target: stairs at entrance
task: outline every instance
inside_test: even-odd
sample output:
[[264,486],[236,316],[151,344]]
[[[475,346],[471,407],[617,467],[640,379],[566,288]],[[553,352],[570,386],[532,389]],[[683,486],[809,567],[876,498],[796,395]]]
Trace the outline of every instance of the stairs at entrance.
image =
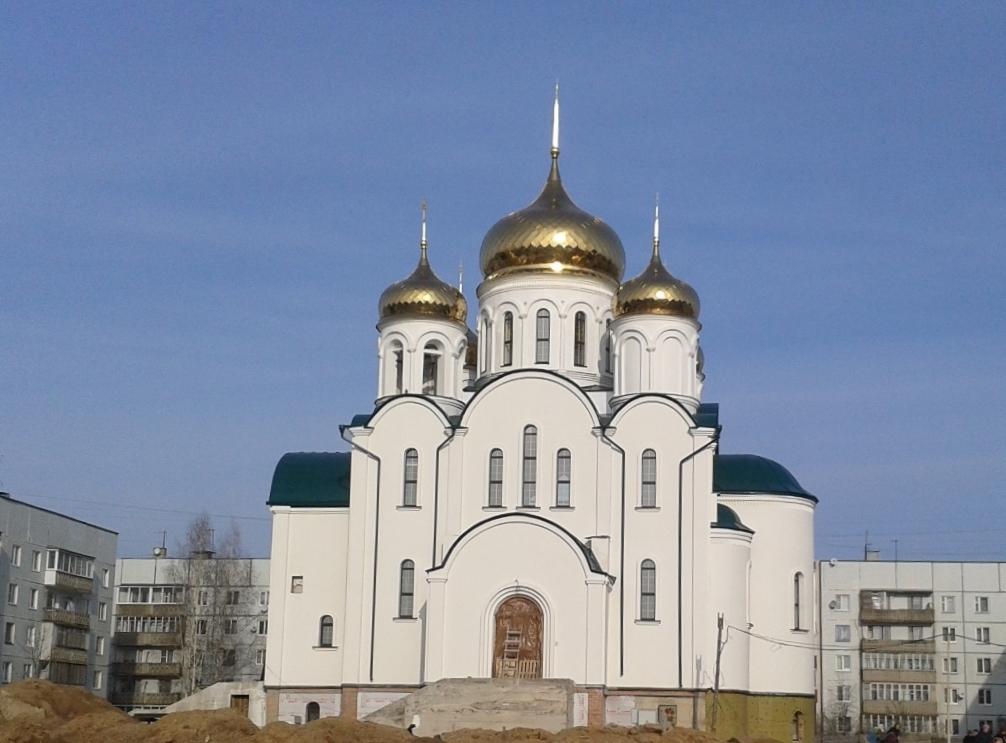
[[498,730],[520,727],[539,728],[555,733],[573,725],[574,682],[562,679],[528,679],[512,678],[468,679],[444,679],[431,684],[367,716],[365,721],[405,728],[418,716],[417,735],[428,736],[463,728],[476,728]]

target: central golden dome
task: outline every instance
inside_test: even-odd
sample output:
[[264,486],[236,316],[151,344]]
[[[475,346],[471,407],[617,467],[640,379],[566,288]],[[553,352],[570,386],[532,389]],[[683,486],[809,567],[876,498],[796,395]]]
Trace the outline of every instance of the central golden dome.
[[482,243],[480,253],[481,270],[486,280],[521,273],[537,273],[605,276],[620,282],[625,266],[625,254],[621,241],[613,229],[600,219],[581,210],[572,201],[563,187],[558,170],[558,151],[553,149],[551,171],[544,189],[531,205],[500,220],[489,230]]

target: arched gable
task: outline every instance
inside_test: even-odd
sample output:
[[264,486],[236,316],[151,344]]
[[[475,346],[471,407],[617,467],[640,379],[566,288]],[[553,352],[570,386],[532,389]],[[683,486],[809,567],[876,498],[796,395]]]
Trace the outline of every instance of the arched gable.
[[429,411],[446,428],[450,427],[451,423],[444,411],[427,396],[409,393],[397,395],[381,403],[364,427],[372,430],[378,427],[382,419],[391,411],[399,408],[404,405],[417,405]]
[[689,429],[697,426],[691,413],[677,400],[667,394],[655,393],[644,393],[632,397],[619,407],[610,421],[609,425],[617,428],[620,420],[640,406],[654,404],[664,406],[678,415]]
[[566,390],[581,404],[591,417],[592,425],[596,427],[601,425],[599,412],[589,396],[576,384],[558,373],[541,369],[517,369],[495,376],[475,393],[465,406],[459,424],[462,427],[468,426],[470,419],[481,403],[488,399],[497,390],[505,385],[520,381],[533,379],[546,381]]

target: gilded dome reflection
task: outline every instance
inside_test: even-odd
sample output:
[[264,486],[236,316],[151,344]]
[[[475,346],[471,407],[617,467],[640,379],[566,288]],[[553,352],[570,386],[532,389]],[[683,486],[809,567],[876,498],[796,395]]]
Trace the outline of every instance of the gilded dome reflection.
[[400,315],[424,315],[444,318],[465,324],[467,319],[467,302],[458,289],[439,279],[433,271],[428,262],[425,242],[422,246],[419,264],[410,276],[389,286],[382,294],[379,300],[379,310],[381,318]]
[[698,295],[690,285],[670,274],[664,266],[659,253],[659,243],[655,241],[653,254],[650,262],[640,275],[624,283],[618,290],[613,300],[613,312],[616,317],[628,314],[652,314],[685,317],[697,320],[700,312],[700,304]]

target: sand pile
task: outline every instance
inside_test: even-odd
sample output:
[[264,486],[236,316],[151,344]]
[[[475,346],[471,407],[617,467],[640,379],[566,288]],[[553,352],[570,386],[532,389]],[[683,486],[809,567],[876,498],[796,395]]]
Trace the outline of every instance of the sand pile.
[[[273,722],[261,729],[231,710],[176,712],[152,724],[139,722],[80,688],[58,685],[45,681],[29,680],[14,683],[0,690],[0,743],[416,743],[439,740],[414,737],[405,730],[369,723],[327,718],[299,726]],[[444,743],[529,743],[534,740],[555,743],[720,743],[716,738],[705,733],[684,729],[663,732],[655,725],[636,728],[608,728],[603,730],[571,729],[553,735],[540,730],[516,729],[506,731],[462,730],[446,733],[439,739]]]

